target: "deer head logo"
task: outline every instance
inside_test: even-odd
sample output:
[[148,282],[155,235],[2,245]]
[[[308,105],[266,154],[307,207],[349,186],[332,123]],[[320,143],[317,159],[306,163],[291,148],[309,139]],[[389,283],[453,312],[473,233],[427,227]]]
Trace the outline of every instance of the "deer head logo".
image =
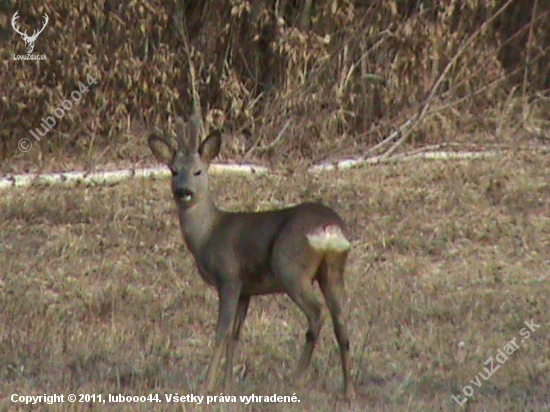
[[26,32],[22,32],[20,31],[16,21],[18,18],[18,10],[14,15],[11,22],[13,28],[17,33],[21,35],[26,45],[27,54],[31,54],[34,48],[36,39],[39,35],[45,28],[48,23],[49,19],[48,15],[44,13],[44,22],[42,28],[33,32],[32,36],[28,36]]

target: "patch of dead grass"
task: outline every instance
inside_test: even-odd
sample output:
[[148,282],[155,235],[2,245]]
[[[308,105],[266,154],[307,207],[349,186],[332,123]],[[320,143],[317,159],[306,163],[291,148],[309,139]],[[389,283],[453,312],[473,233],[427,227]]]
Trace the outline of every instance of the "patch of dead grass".
[[[321,199],[341,212],[350,225],[354,247],[349,260],[347,279],[353,367],[359,399],[352,406],[333,400],[342,388],[338,355],[326,310],[324,329],[313,359],[308,388],[297,391],[286,378],[293,371],[302,343],[306,323],[298,309],[284,296],[254,298],[244,329],[235,374],[238,381],[229,394],[299,394],[302,410],[390,410],[395,411],[460,410],[451,399],[483,369],[485,360],[518,334],[526,319],[542,325],[476,393],[466,409],[473,411],[538,411],[548,409],[550,319],[549,314],[550,220],[550,168],[546,158],[528,155],[500,159],[459,163],[422,162],[369,168],[321,177],[271,177],[257,180],[214,178],[214,188],[219,204],[228,209],[258,210],[305,200]],[[1,201],[0,242],[0,392],[10,410],[9,394],[92,393],[140,395],[151,393],[201,393],[201,385],[211,354],[217,306],[216,293],[201,282],[189,253],[184,249],[167,181],[135,181],[104,188],[32,188],[5,193]],[[151,409],[145,404],[110,405],[118,410]],[[242,404],[219,405],[216,410],[247,410]],[[296,410],[296,405],[276,405],[275,410]],[[270,405],[256,405],[248,410],[267,410]],[[158,404],[155,409],[170,409],[174,405]],[[64,410],[65,405],[56,405],[50,410]],[[74,406],[74,411],[87,408],[85,404]]]

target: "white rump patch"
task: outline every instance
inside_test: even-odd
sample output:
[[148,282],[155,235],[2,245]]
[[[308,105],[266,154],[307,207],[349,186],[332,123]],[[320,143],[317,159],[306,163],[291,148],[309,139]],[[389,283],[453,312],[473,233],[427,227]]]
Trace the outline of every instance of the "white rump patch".
[[315,250],[327,252],[327,251],[342,252],[349,250],[351,245],[338,225],[334,224],[319,228],[315,231],[306,235],[309,243]]

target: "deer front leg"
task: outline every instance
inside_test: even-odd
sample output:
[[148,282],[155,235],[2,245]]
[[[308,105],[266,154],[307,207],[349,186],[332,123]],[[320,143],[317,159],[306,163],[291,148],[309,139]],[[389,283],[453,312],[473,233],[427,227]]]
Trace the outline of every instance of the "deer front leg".
[[237,311],[240,293],[241,284],[229,283],[218,286],[219,305],[217,327],[215,338],[215,342],[214,353],[210,365],[207,377],[207,384],[206,388],[207,392],[213,392],[218,381],[220,373],[221,359],[231,334]]
[[241,296],[238,302],[238,306],[236,316],[234,323],[231,338],[227,340],[226,359],[225,384],[229,382],[232,373],[233,367],[233,359],[236,347],[240,338],[240,334],[242,326],[246,316],[250,301],[250,296]]

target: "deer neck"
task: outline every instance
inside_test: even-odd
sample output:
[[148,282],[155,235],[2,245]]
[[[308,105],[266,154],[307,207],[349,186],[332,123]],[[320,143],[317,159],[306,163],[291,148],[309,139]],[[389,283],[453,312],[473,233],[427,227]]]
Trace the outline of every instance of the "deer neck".
[[184,208],[178,205],[178,212],[181,229],[184,239],[189,249],[194,256],[197,255],[201,247],[208,239],[211,235],[213,229],[221,216],[221,212],[216,206],[211,195],[210,194],[190,208]]

